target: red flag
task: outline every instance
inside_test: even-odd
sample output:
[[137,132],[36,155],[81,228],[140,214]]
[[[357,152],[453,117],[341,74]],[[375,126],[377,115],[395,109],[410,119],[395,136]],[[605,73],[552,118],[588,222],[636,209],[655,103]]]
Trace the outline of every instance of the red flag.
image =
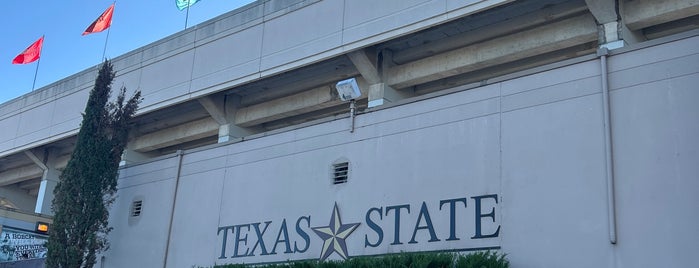
[[112,16],[114,8],[114,4],[112,4],[109,8],[102,13],[82,34],[83,35],[100,32],[105,30],[110,27],[112,19]]
[[13,59],[12,64],[25,64],[33,62],[40,58],[41,49],[43,44],[44,36],[43,36],[33,43],[21,53]]

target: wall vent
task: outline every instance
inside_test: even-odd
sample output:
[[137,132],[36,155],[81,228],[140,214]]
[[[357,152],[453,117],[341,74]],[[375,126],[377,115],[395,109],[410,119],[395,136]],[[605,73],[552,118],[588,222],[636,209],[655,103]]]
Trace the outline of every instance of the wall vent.
[[130,212],[131,217],[138,217],[141,215],[143,202],[142,200],[135,200],[137,201],[133,201],[131,208],[131,214]]
[[339,162],[341,163],[337,163],[333,164],[333,184],[339,184],[346,183],[348,179],[349,173],[349,162]]

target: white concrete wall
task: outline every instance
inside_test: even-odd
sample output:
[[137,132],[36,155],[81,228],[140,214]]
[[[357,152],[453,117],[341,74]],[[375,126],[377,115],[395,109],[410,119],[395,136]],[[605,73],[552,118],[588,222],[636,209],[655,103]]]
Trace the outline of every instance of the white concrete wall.
[[[420,250],[444,250],[500,247],[515,267],[692,267],[696,262],[692,254],[699,249],[699,179],[699,128],[697,124],[699,92],[699,36],[615,55],[609,58],[617,208],[618,244],[610,244],[608,236],[600,60],[587,61],[466,91],[358,115],[356,132],[350,133],[347,118],[184,154],[168,258],[168,267],[204,266],[234,262],[271,262],[292,259],[312,259],[320,257],[322,241],[309,227],[327,226],[335,203],[339,208],[343,223],[361,223],[347,239],[349,256]],[[155,162],[122,169],[119,197],[112,211],[112,247],[105,255],[106,267],[161,266],[174,185],[175,157]],[[253,257],[230,258],[234,255],[235,234],[228,233],[225,255],[220,259],[223,237],[218,231],[222,227],[271,221],[263,239],[269,254],[286,219],[291,247],[303,247],[305,241],[296,228],[298,218],[310,215],[308,222],[301,220],[300,229],[308,235],[309,247],[305,252],[284,254],[284,242],[278,243],[276,254],[263,256],[258,246]],[[498,194],[499,200],[483,199],[481,215],[495,210],[495,218],[481,217],[483,234],[491,234],[500,226],[498,237],[474,239],[476,196]],[[460,240],[447,241],[450,223],[447,205],[440,210],[439,200],[467,198],[467,208],[457,206],[456,233]],[[352,168],[348,184],[331,185],[331,163],[342,158],[348,159]],[[416,225],[426,226],[425,218],[420,219],[420,207],[424,200],[439,241],[428,242],[431,238],[427,229],[417,230],[416,243],[408,243]],[[384,232],[383,243],[377,247],[365,246],[365,238],[374,243],[378,236],[365,221],[368,209],[383,208],[383,219],[376,214],[369,215]],[[410,205],[410,213],[402,212],[400,226],[400,244],[390,245],[394,238],[394,213],[385,214],[387,206]],[[144,196],[144,212],[139,222],[129,224],[125,215],[134,196]],[[247,241],[239,243],[239,252],[253,249],[256,239],[254,228],[248,225],[239,238],[247,235]]]
[[[113,84],[117,87],[126,86],[130,91],[141,90],[144,100],[138,112],[143,113],[168,106],[326,59],[357,49],[502,4],[511,0],[450,1],[444,0],[393,1],[377,4],[371,1],[319,0],[261,0],[248,5],[113,59],[117,76]],[[96,75],[96,68],[92,68],[0,105],[0,128],[9,130],[0,132],[0,157],[60,139],[77,133],[82,112]]]

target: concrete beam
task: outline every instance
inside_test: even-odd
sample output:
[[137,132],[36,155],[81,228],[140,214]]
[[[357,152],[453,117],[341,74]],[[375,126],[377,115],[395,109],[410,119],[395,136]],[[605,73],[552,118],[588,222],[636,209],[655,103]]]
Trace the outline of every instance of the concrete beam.
[[60,156],[56,159],[55,164],[55,168],[58,169],[64,169],[67,165],[68,161],[70,160],[72,155],[70,154],[66,155]]
[[[0,187],[0,197],[4,198],[11,202],[18,209],[22,211],[32,211],[34,208],[36,199],[31,195],[30,190],[20,188],[13,185],[14,186],[8,186]],[[32,188],[37,190],[38,188]]]
[[391,61],[400,64],[405,64],[420,59],[444,52],[498,37],[511,33],[517,32],[557,20],[586,12],[587,8],[586,6],[573,1],[546,7],[542,9],[523,16],[516,17],[489,25],[475,30],[465,32],[434,42],[423,45],[394,52],[391,58],[383,61]]
[[[443,79],[419,85],[414,87],[415,93],[419,95],[423,95],[428,93],[446,89],[458,87],[464,85],[469,85],[474,86],[486,83],[490,84],[494,81],[501,81],[499,77],[517,72],[534,68],[547,64],[561,61],[572,58],[595,53],[597,46],[596,44],[584,44],[572,47],[543,54],[537,56],[531,57],[505,64],[482,69]],[[494,78],[499,78],[496,80],[490,80]]]
[[46,151],[45,164],[46,169],[44,171],[39,188],[28,189],[31,193],[34,189],[38,189],[36,194],[37,198],[34,212],[49,215],[53,215],[53,211],[51,208],[51,204],[54,196],[53,192],[58,183],[61,172],[57,169],[56,165],[60,155],[60,151],[51,148]]
[[35,178],[41,178],[44,172],[45,171],[35,165],[27,165],[29,166],[24,166],[12,169],[6,171],[0,172],[0,186],[4,186],[16,183],[22,181]]
[[372,84],[369,88],[368,96],[369,100],[368,105],[369,108],[378,106],[389,103],[398,101],[402,99],[408,98],[415,95],[413,90],[397,90],[392,88],[385,83],[378,83],[376,84]]
[[589,10],[594,16],[599,24],[603,24],[617,21],[620,19],[617,13],[616,2],[618,0],[585,0]]
[[225,109],[225,101],[223,97],[215,99],[210,96],[205,96],[196,100],[202,105],[215,121],[221,125],[227,124],[229,123],[226,116]]
[[[600,47],[605,47],[610,50],[619,48],[625,45],[625,40],[622,40],[623,30],[622,24],[620,23],[621,19],[618,13],[617,0],[586,0],[586,3],[590,11],[596,19],[599,25],[599,41]],[[630,39],[631,43],[635,43],[633,39]]]
[[25,150],[24,152],[26,156],[36,164],[39,168],[43,170],[47,170],[48,168],[43,162],[43,161],[38,158],[34,153],[33,151],[29,150]]
[[26,180],[28,181],[23,181],[17,184],[19,188],[27,190],[35,188],[39,188],[40,184],[41,184],[41,180]]
[[136,138],[136,139],[129,143],[129,149],[138,152],[147,152],[194,140],[217,135],[219,128],[219,124],[211,118],[205,118],[176,126],[151,133],[146,134]]
[[660,1],[633,1],[625,0],[623,3],[623,20],[629,29],[636,30],[692,16],[699,14],[699,0],[682,0]]
[[28,190],[28,195],[35,197],[37,197],[39,193],[39,188],[36,188]]
[[[402,91],[398,91],[383,83],[381,78],[382,76],[376,66],[367,54],[366,50],[358,50],[347,54],[368,85],[364,87],[363,91],[368,91],[368,99],[369,97],[368,107],[373,107],[396,101],[411,96],[413,92]],[[392,56],[392,52],[387,50],[383,52],[385,59],[382,63],[382,70],[389,68],[394,65],[390,60]]]
[[[23,152],[37,165],[37,166],[43,170],[47,170],[51,167],[49,167],[38,158],[35,153],[31,150],[27,150]],[[70,154],[66,154],[57,157],[53,164],[54,164],[54,168],[59,169],[64,169],[66,166],[72,155]]]
[[370,84],[376,84],[381,82],[380,74],[377,69],[377,67],[367,54],[367,52],[363,49],[348,53],[347,55],[360,73],[365,80]]
[[123,153],[121,159],[120,166],[146,161],[155,157],[159,155],[159,154],[140,152],[135,151],[129,148],[126,148]]
[[394,66],[385,71],[384,81],[391,87],[399,89],[460,74],[533,56],[597,40],[598,34],[597,25],[592,15],[587,14],[558,22],[552,23],[536,28],[483,42],[447,52],[406,64]]
[[[263,103],[242,108],[238,110],[235,116],[235,124],[241,126],[251,126],[301,114],[337,105],[341,103],[336,90],[331,86],[323,86],[289,96],[273,100]],[[362,92],[363,96],[366,93]]]
[[228,95],[215,98],[208,96],[197,99],[200,103],[220,126],[218,132],[218,143],[226,142],[232,139],[239,138],[260,132],[260,129],[248,128],[244,128],[236,125],[231,122],[238,109],[240,106],[240,97],[236,95]]
[[659,25],[648,27],[643,30],[643,35],[649,39],[655,39],[661,37],[679,33],[699,28],[699,16],[695,15],[690,17],[666,23]]

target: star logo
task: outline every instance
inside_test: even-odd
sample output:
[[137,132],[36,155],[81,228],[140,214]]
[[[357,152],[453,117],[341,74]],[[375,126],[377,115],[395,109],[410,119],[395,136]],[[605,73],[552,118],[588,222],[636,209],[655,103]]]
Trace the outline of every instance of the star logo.
[[348,257],[347,248],[345,240],[361,223],[343,224],[340,218],[339,211],[336,203],[335,203],[333,212],[328,226],[322,227],[314,227],[313,230],[320,238],[324,240],[320,258],[322,262],[334,252],[335,252],[341,257],[346,260]]

